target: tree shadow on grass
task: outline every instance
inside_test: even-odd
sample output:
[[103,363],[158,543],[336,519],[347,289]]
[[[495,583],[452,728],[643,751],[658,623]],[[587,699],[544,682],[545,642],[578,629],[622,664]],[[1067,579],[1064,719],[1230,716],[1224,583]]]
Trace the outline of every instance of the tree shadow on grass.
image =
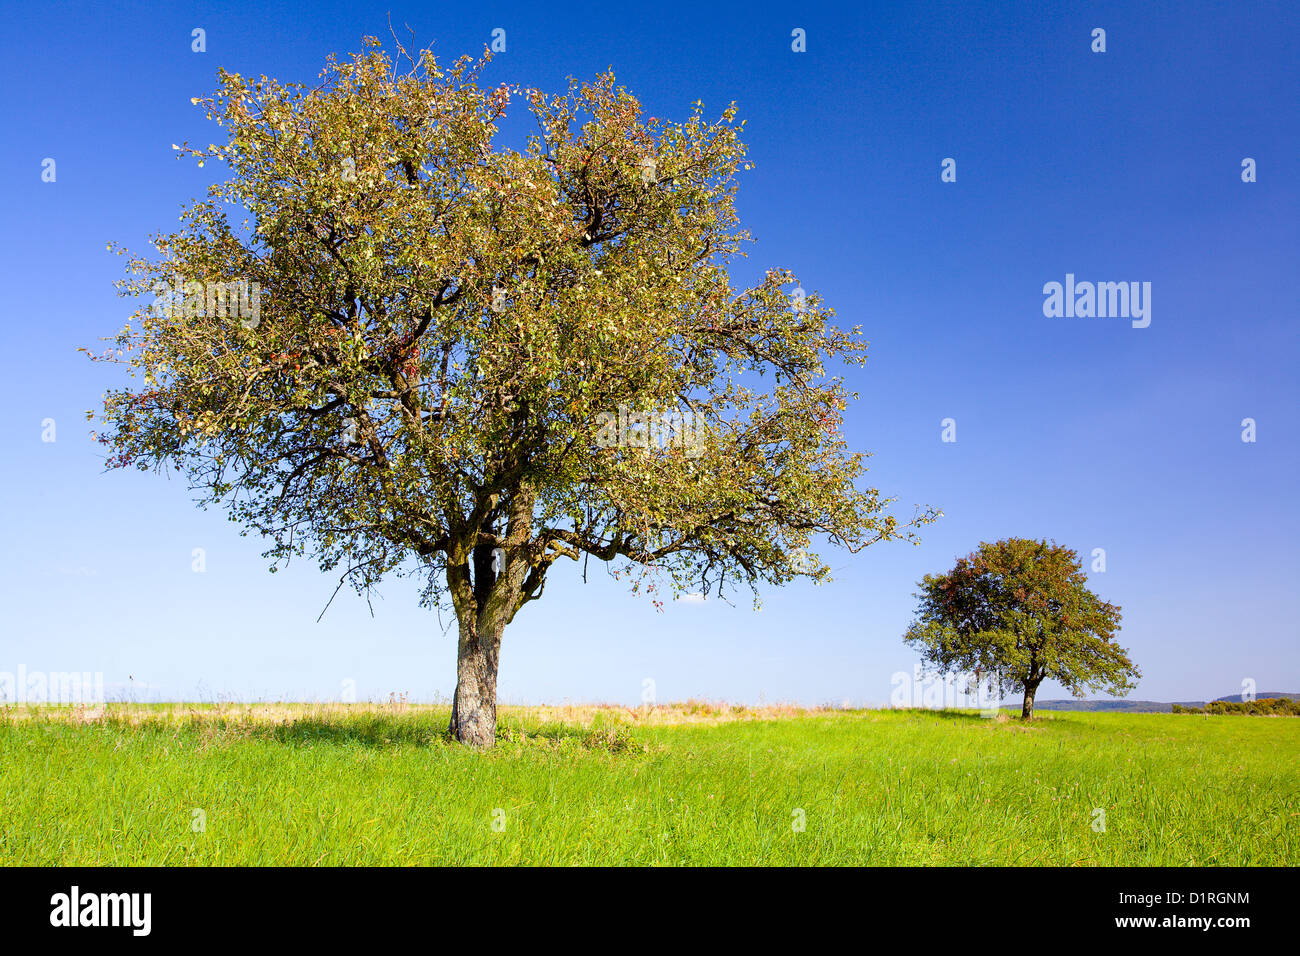
[[584,727],[553,723],[531,728],[508,724],[499,728],[497,741],[528,746],[540,746],[554,749],[575,748],[613,753],[648,752],[648,745],[635,740],[629,728],[621,725]]
[[[365,714],[344,717],[306,716],[275,722],[241,719],[191,720],[188,729],[210,739],[271,741],[290,747],[336,746],[377,749],[449,747],[455,745],[446,723],[446,715]],[[497,746],[545,750],[587,750],[614,753],[645,752],[648,746],[633,739],[630,730],[624,726],[588,727],[551,723],[540,726],[524,726],[503,719],[498,728]],[[142,725],[139,729],[167,729],[162,727],[151,728]]]
[[[986,717],[982,711],[972,710],[925,708],[899,708],[902,712],[915,716],[957,721],[996,722],[999,717]],[[1000,710],[999,714],[1010,716],[1009,712]]]
[[451,744],[451,738],[445,723],[383,717],[374,717],[363,720],[335,720],[306,717],[286,722],[250,727],[250,736],[270,740],[290,746],[314,746],[322,744],[340,746],[360,746],[372,749],[390,749],[396,747],[420,747],[443,746]]
[[[290,722],[267,726],[257,736],[293,746],[334,745],[348,745],[382,749],[400,746],[428,747],[449,745],[454,742],[446,723],[416,722],[394,718],[375,718],[363,721],[302,718]],[[529,728],[503,722],[498,726],[497,744],[549,745],[558,746],[570,741],[584,746],[597,736],[587,729],[558,724]]]
[[934,719],[958,722],[986,723],[992,725],[1009,726],[1019,729],[1042,728],[1053,725],[1060,726],[1051,712],[1035,712],[1034,717],[1027,721],[1022,719],[1018,708],[1001,708],[993,716],[985,716],[985,712],[978,710],[908,708],[903,711],[913,715],[920,715]]
[[[291,746],[313,746],[320,745],[359,746],[373,749],[448,746],[455,744],[445,723],[394,718],[378,717],[365,720],[340,721],[304,718],[282,724],[268,725],[255,735]],[[503,722],[498,728],[497,746],[520,746],[531,749],[579,749],[620,753],[646,750],[645,745],[634,740],[628,730],[622,727],[594,728],[556,724],[530,728]]]
[[[455,743],[448,730],[446,713],[384,713],[305,715],[279,719],[260,718],[247,715],[210,715],[194,712],[179,720],[163,717],[135,721],[110,718],[103,722],[119,732],[176,736],[179,732],[195,738],[203,745],[237,743],[243,741],[269,741],[289,747],[333,746],[377,749],[449,747]],[[523,725],[504,717],[498,727],[497,746],[544,750],[584,750],[624,753],[647,752],[649,746],[633,738],[630,728],[623,724],[583,726],[558,723]]]

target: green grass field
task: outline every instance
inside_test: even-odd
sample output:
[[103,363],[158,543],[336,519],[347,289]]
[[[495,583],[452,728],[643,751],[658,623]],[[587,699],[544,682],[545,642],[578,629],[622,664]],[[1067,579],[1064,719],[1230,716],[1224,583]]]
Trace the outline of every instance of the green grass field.
[[446,709],[398,705],[108,706],[107,712],[8,709],[0,717],[0,863],[11,865],[478,864],[1295,865],[1300,862],[1300,721],[1293,718],[1050,713],[1029,724],[956,712],[747,710],[679,704],[642,715],[620,708],[503,708],[499,747],[483,755],[446,742]]

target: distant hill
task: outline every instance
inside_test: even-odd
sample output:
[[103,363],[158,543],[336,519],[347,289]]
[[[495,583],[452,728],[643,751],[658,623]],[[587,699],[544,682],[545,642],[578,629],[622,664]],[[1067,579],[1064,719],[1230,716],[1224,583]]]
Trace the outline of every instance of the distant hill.
[[[1138,700],[1087,700],[1066,699],[1062,700],[1035,701],[1035,710],[1056,710],[1133,713],[1146,713],[1171,712],[1173,704],[1169,702]],[[1189,702],[1179,701],[1180,705],[1201,707],[1205,706],[1205,702]],[[1013,708],[1015,703],[1009,702]]]
[[[1054,710],[1137,713],[1171,713],[1174,702],[1182,706],[1204,708],[1207,702],[1203,701],[1190,701],[1164,702],[1141,700],[1087,700],[1066,699],[1062,700],[1035,701],[1035,709]],[[1276,698],[1300,699],[1300,693],[1282,692],[1260,692],[1255,694],[1255,699]],[[1239,694],[1216,699],[1227,702],[1240,702],[1242,698]],[[1003,705],[1014,708],[1015,700],[1008,698]]]

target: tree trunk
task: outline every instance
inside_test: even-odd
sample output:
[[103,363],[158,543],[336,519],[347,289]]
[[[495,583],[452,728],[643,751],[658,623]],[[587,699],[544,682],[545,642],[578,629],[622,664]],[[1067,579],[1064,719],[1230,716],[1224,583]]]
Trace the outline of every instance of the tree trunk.
[[505,627],[482,629],[474,623],[461,623],[458,650],[457,682],[449,728],[451,734],[458,742],[481,748],[488,748],[494,746],[497,723],[497,683],[501,637]]
[[464,607],[457,607],[459,629],[457,681],[449,727],[450,734],[459,742],[481,748],[491,748],[495,743],[497,720],[497,683],[500,646],[507,619],[503,611],[501,600],[492,601],[497,574],[493,567],[492,547],[480,545],[472,551],[474,610]]
[[[533,515],[535,494],[527,487],[516,489],[509,499],[509,518],[504,539],[497,548],[490,543],[477,543],[468,553],[458,552],[458,559],[447,564],[448,587],[453,599],[459,628],[457,682],[448,732],[459,742],[484,749],[495,745],[497,721],[497,684],[501,641],[505,629],[519,607],[525,579],[532,565],[523,555]],[[483,526],[490,536],[495,523],[490,517]]]
[[1039,682],[1034,682],[1025,684],[1021,718],[1027,720],[1032,718],[1035,697]]

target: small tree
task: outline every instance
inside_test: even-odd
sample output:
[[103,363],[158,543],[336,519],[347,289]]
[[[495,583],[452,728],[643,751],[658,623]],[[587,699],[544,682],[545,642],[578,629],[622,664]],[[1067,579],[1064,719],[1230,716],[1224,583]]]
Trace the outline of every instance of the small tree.
[[1044,679],[1056,680],[1080,698],[1086,688],[1121,695],[1131,690],[1141,673],[1114,639],[1120,620],[1120,608],[1103,601],[1089,590],[1076,552],[1053,543],[1013,538],[991,543],[982,543],[977,551],[959,560],[953,570],[943,575],[927,575],[920,583],[918,616],[905,634],[905,642],[921,651],[923,659],[941,671],[971,674],[1004,693],[1016,687],[1023,690],[1022,718],[1031,719],[1036,691]]
[[[269,540],[273,567],[305,553],[364,593],[389,572],[419,574],[426,604],[450,607],[458,623],[458,669],[449,730],[461,742],[485,746],[495,740],[497,676],[502,633],[524,604],[540,597],[554,561],[596,559],[694,592],[827,576],[827,568],[807,551],[814,534],[854,551],[877,541],[911,537],[910,527],[933,519],[927,510],[903,525],[885,512],[890,500],[856,486],[864,456],[847,453],[838,428],[848,395],[824,363],[865,361],[860,332],[839,330],[817,294],[803,294],[791,272],[771,270],[756,287],[735,289],[727,269],[746,239],[734,210],[735,176],[745,157],[733,106],[708,123],[699,104],[684,123],[650,118],[609,73],[556,97],[534,89],[478,89],[481,67],[466,58],[444,71],[427,51],[398,69],[372,37],[364,54],[328,64],[312,88],[221,72],[218,94],[200,103],[226,131],[226,142],[179,152],[228,167],[229,177],[184,210],[180,232],[155,236],[156,258],[131,257],[124,294],[153,294],[102,358],[127,363],[144,385],[108,393],[104,413],[110,465],[178,469],[200,495]],[[498,124],[517,95],[537,127],[521,151],[498,145]]]

